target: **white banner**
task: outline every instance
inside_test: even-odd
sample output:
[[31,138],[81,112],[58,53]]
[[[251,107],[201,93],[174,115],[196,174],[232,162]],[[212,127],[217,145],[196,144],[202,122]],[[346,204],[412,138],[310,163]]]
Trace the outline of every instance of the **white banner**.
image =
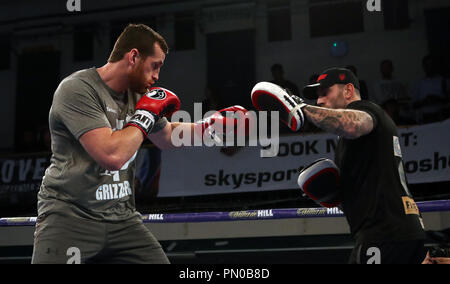
[[[271,158],[261,158],[261,147],[243,147],[231,156],[222,153],[220,147],[190,147],[162,152],[162,166],[159,191],[159,197],[203,195],[292,189],[297,188],[298,169],[307,165],[320,158],[327,158],[334,159],[334,150],[338,138],[334,135],[322,133],[324,134],[300,135],[280,137],[280,146],[278,156]],[[409,183],[428,183],[450,180],[450,119],[441,123],[438,123],[399,129],[399,135],[407,177]]]
[[405,164],[405,170],[407,174],[408,182],[412,184],[440,182],[450,180],[450,119],[443,122],[408,128],[403,128],[399,130],[403,154],[403,160]]

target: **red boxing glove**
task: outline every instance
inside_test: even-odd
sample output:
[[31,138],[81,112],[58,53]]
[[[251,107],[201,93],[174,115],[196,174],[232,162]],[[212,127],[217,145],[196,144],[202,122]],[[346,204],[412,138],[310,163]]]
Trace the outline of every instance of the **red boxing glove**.
[[205,132],[213,139],[217,142],[221,143],[227,135],[232,133],[237,134],[244,132],[245,136],[249,135],[250,118],[248,110],[241,106],[233,106],[221,110],[208,117],[201,121],[197,123],[196,128],[197,133],[203,136]]
[[180,100],[174,93],[166,89],[158,87],[153,87],[140,99],[136,105],[136,110],[133,116],[125,126],[134,126],[141,130],[145,137],[150,133],[156,121],[162,116],[169,117],[175,112],[180,109]]

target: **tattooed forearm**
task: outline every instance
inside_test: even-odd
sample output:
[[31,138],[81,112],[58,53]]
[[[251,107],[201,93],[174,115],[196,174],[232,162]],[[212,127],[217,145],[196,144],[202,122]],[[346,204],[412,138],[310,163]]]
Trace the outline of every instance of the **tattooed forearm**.
[[373,121],[371,116],[365,112],[354,110],[337,110],[311,106],[306,106],[303,110],[308,119],[318,127],[328,132],[350,139],[354,139],[367,134],[371,132],[373,128]]

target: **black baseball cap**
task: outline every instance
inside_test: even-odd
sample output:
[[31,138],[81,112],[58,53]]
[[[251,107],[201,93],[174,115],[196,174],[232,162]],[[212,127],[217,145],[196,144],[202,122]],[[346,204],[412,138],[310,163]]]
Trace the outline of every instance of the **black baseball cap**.
[[331,68],[324,71],[317,79],[317,83],[304,87],[303,92],[304,97],[308,99],[317,99],[318,95],[317,94],[317,88],[321,87],[322,88],[327,88],[332,86],[336,84],[349,84],[349,83],[353,84],[356,89],[360,90],[360,85],[358,79],[354,73],[348,69],[342,68]]

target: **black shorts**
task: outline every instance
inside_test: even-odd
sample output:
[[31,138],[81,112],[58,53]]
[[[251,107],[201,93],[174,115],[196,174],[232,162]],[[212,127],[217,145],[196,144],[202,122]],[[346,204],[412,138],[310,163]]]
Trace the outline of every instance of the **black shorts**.
[[362,243],[357,243],[352,252],[349,262],[351,264],[421,264],[426,255],[426,250],[424,244],[424,240],[411,240],[413,241],[387,242],[378,243],[374,242]]
[[56,214],[51,214],[38,220],[36,227],[34,238],[34,248],[33,252],[32,263],[53,263],[57,264],[72,263],[125,263],[148,264],[165,264],[170,263],[168,259],[159,243],[140,219],[137,217],[130,220],[117,223],[100,222],[81,218],[63,216]]

